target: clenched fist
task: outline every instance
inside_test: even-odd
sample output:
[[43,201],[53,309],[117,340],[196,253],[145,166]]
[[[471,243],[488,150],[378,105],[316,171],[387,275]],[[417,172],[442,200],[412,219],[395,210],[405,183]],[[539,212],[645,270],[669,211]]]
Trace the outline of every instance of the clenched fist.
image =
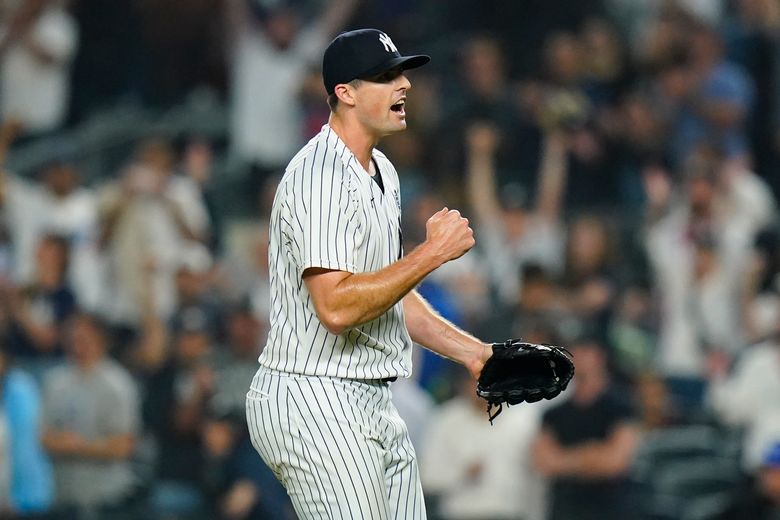
[[460,257],[472,248],[476,243],[468,219],[462,217],[459,211],[449,209],[445,207],[430,217],[426,224],[426,243],[434,255],[442,264]]

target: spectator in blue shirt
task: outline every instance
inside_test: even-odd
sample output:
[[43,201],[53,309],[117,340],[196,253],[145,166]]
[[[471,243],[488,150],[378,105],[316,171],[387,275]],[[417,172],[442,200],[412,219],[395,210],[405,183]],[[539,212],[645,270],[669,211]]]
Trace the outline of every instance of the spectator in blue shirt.
[[661,79],[668,84],[676,69],[679,76],[689,86],[680,90],[678,99],[669,101],[677,105],[673,137],[673,155],[679,163],[696,147],[706,142],[715,145],[727,158],[741,161],[747,166],[751,152],[748,141],[748,122],[754,104],[755,92],[752,80],[741,67],[725,59],[723,43],[718,33],[706,25],[695,25],[692,30],[687,51],[684,58],[674,66],[667,68]]
[[40,440],[40,421],[41,407],[38,389],[32,377],[23,371],[12,367],[7,353],[0,348],[0,517],[5,518],[9,514],[25,515],[44,512],[48,510],[53,498],[54,488],[51,467],[44,453]]

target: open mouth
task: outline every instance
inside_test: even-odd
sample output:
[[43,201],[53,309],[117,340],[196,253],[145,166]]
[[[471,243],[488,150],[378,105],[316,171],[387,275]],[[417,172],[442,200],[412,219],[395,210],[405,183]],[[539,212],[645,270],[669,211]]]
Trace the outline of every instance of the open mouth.
[[400,100],[399,102],[395,104],[390,107],[391,111],[392,111],[400,115],[405,115],[405,100]]

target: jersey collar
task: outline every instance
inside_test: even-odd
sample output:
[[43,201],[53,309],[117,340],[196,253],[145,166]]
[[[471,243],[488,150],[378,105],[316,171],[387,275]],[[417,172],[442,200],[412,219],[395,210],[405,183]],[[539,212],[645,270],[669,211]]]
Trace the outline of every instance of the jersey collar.
[[[321,132],[325,135],[326,145],[334,149],[343,163],[345,168],[350,169],[357,174],[365,174],[359,177],[365,177],[370,181],[370,175],[362,167],[354,154],[328,124],[322,126]],[[376,148],[372,152],[372,160],[379,162]]]

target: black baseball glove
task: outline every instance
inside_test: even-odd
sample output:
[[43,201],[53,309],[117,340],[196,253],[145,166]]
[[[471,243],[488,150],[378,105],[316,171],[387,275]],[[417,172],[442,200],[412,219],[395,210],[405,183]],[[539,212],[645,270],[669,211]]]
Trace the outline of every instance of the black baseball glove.
[[[486,362],[478,380],[477,394],[488,402],[487,411],[491,423],[502,412],[504,402],[508,405],[554,398],[566,388],[574,373],[574,366],[571,353],[561,347],[543,344],[526,343],[516,339],[511,339],[501,343],[493,343],[493,354]],[[494,406],[499,408],[493,413]]]

